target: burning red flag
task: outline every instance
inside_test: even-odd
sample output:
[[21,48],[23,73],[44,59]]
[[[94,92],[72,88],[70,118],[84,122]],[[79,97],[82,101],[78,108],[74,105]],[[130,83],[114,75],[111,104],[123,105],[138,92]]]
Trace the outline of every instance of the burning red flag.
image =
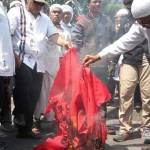
[[[80,150],[87,148],[92,150],[93,145],[92,141],[96,139],[100,139],[101,143],[104,144],[106,139],[106,132],[105,121],[102,115],[101,110],[101,106],[108,101],[111,97],[106,86],[91,72],[89,68],[85,68],[81,63],[78,56],[76,49],[74,48],[68,50],[67,54],[62,58],[60,64],[60,68],[58,72],[52,88],[51,90],[49,99],[50,99],[48,106],[46,110],[46,113],[50,112],[53,108],[59,127],[58,135],[53,139],[49,139],[43,144],[38,146],[33,150],[58,150],[56,149],[63,150],[68,149],[72,147],[72,149],[76,149],[80,148]],[[55,146],[55,148],[52,147]]]

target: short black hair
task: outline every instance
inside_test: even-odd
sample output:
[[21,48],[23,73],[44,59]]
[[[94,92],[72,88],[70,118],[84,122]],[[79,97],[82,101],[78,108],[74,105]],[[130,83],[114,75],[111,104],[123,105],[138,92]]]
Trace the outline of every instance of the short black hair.
[[126,5],[131,5],[133,1],[134,0],[123,0],[123,4]]
[[87,3],[90,3],[91,1],[92,0],[87,0]]

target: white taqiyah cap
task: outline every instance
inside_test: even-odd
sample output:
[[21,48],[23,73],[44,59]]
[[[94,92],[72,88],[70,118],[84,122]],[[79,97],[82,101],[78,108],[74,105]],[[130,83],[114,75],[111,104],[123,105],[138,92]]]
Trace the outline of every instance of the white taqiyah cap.
[[62,6],[63,13],[68,12],[70,12],[71,16],[71,20],[72,20],[74,12],[73,14],[73,8],[70,6],[66,4],[65,4],[63,5]]
[[52,4],[50,7],[50,11],[51,13],[54,9],[58,8],[62,10],[62,8],[60,4]]
[[129,15],[129,10],[125,8],[121,8],[123,9],[118,10],[115,16],[116,17],[120,17]]
[[131,11],[135,19],[136,18],[140,18],[145,17],[150,15],[150,0],[134,0],[131,7]]

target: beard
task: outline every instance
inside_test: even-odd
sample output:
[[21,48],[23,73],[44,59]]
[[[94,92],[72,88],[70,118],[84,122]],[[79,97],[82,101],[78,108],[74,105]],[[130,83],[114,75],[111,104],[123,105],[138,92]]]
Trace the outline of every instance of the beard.
[[150,29],[150,24],[146,24],[148,25],[141,25],[145,28]]

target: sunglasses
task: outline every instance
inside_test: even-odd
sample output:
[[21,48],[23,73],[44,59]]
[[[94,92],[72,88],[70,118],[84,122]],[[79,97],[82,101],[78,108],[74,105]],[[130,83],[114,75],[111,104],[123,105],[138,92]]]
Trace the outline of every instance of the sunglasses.
[[44,6],[45,4],[41,2],[34,1],[34,4],[41,6]]

